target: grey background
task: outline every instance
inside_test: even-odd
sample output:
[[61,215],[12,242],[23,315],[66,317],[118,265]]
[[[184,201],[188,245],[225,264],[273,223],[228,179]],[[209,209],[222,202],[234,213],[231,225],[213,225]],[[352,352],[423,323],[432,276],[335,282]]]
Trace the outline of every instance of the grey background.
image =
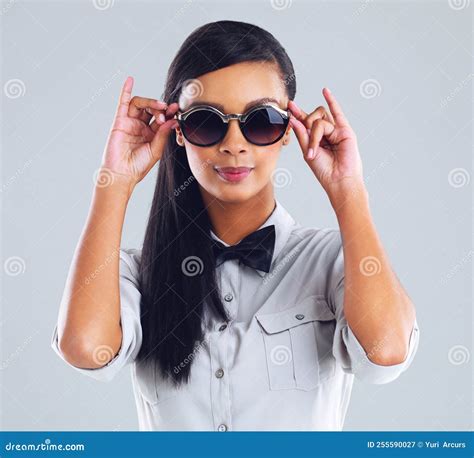
[[[98,0],[69,2],[2,1],[1,121],[2,141],[2,294],[0,379],[2,430],[136,430],[138,426],[128,367],[109,385],[78,374],[52,352],[50,341],[69,265],[89,209],[94,173],[99,165],[123,80],[129,74],[135,77],[134,95],[161,97],[166,70],[180,44],[193,29],[212,20],[231,19],[252,22],[269,30],[283,43],[295,65],[298,91],[296,101],[308,112],[325,102],[320,90],[326,85],[335,93],[357,135],[374,219],[394,269],[416,305],[420,331],[420,347],[410,370],[388,385],[366,385],[356,380],[344,430],[472,430],[472,145],[472,6],[468,0],[425,2],[325,2],[294,0],[212,2],[208,1],[136,2]],[[337,221],[326,195],[303,160],[295,136],[289,147],[283,149],[279,165],[291,183],[276,189],[276,195],[299,222],[308,226],[337,227]],[[124,247],[140,247],[156,175],[155,168],[137,188],[129,206],[122,241]]]

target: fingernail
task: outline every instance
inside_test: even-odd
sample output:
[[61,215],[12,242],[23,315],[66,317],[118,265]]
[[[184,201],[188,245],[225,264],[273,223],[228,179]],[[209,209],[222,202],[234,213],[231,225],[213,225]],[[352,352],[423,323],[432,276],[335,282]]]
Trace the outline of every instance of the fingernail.
[[158,120],[163,123],[164,123],[166,119],[164,114],[162,113],[161,112],[158,116]]
[[313,148],[309,148],[307,153],[308,157],[308,159],[313,159],[314,155],[314,150]]

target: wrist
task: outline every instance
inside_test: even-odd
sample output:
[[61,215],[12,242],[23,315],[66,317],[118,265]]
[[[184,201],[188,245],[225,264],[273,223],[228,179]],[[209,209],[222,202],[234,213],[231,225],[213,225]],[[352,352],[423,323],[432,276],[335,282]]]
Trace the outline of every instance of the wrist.
[[341,180],[339,183],[332,186],[328,192],[328,196],[336,215],[342,214],[348,210],[352,211],[355,209],[364,210],[369,208],[369,196],[364,182],[362,178],[353,179],[351,178]]
[[114,171],[102,165],[95,173],[94,178],[95,188],[95,192],[98,192],[102,194],[110,194],[122,198],[124,198],[128,201],[132,194],[136,184],[132,177]]

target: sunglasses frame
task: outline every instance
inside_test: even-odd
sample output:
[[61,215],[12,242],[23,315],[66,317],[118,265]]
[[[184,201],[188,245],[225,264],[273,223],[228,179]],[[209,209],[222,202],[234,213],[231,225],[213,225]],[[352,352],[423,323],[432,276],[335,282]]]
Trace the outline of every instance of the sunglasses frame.
[[[234,119],[238,120],[240,129],[243,135],[249,143],[259,146],[267,146],[275,143],[281,139],[284,135],[289,122],[290,117],[292,116],[290,110],[285,110],[271,103],[263,103],[250,108],[246,113],[237,113],[225,114],[215,107],[208,105],[196,105],[184,112],[179,112],[175,114],[174,119],[177,119],[179,123],[184,136],[189,142],[197,146],[204,147],[212,146],[220,142],[226,136],[228,129],[228,124],[230,120]],[[242,124],[245,124],[246,120],[253,112],[266,107],[274,108],[283,118],[286,123],[285,128],[276,140],[269,143],[256,143],[247,138],[247,137],[242,129]],[[185,122],[186,118],[196,111],[210,111],[218,115],[221,119],[223,123],[227,124],[222,137],[218,140],[212,143],[203,145],[194,143],[186,136],[185,131],[181,126],[181,122]]]

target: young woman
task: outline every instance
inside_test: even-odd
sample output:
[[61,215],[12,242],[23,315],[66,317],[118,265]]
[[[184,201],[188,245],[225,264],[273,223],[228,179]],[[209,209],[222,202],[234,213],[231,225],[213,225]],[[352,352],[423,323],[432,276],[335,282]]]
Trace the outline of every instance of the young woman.
[[[103,157],[87,222],[74,256],[52,342],[53,348],[68,364],[84,374],[109,382],[125,365],[130,364],[141,430],[342,430],[354,377],[372,383],[388,383],[411,365],[419,340],[414,307],[390,265],[371,218],[356,136],[334,95],[326,87],[322,92],[330,110],[320,106],[308,114],[295,103],[296,84],[293,66],[283,47],[270,33],[252,24],[233,21],[217,21],[198,28],[185,41],[171,63],[162,100],[132,96],[133,78],[126,78]],[[272,178],[282,147],[289,143],[292,130],[296,136],[303,159],[315,175],[314,187],[322,185],[338,218],[339,229],[301,227],[275,197]],[[158,177],[142,249],[120,249],[123,223],[128,202],[137,184],[145,177],[159,160]],[[308,191],[307,206],[314,205]]]

